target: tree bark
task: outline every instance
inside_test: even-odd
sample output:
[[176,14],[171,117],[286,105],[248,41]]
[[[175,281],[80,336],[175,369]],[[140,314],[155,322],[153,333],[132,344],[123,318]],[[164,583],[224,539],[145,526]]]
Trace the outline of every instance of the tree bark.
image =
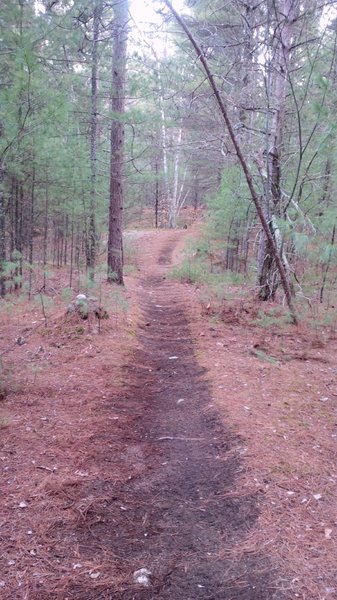
[[[169,200],[169,204],[168,208],[169,214],[169,228],[175,228],[178,214],[179,210],[179,202],[181,195],[178,188],[179,182],[179,178],[180,156],[181,152],[182,132],[182,127],[180,124],[178,131],[176,139],[176,147],[174,161],[174,172],[173,191],[172,196]],[[181,191],[182,194],[182,188]]]
[[48,171],[47,173],[45,193],[44,219],[43,247],[43,284],[42,288],[45,292],[47,279],[46,275],[47,261],[48,237],[48,230],[49,208],[49,192],[48,175]]
[[102,6],[101,2],[97,2],[94,7],[93,14],[93,32],[91,70],[91,105],[90,140],[90,155],[91,177],[90,203],[88,232],[87,267],[90,279],[94,280],[95,274],[96,252],[96,190],[97,168],[97,136],[98,118],[97,105],[98,87],[97,83],[98,63],[99,27],[99,22],[102,11]]
[[323,298],[325,286],[328,274],[329,268],[330,268],[333,251],[333,248],[335,243],[336,227],[336,222],[333,227],[332,233],[328,258],[324,271],[322,283],[320,291],[320,303],[323,303]]
[[5,202],[3,185],[4,179],[4,167],[1,161],[0,166],[0,297],[4,297],[6,294],[6,280],[5,275],[6,253],[5,223]]
[[111,107],[113,115],[111,129],[111,153],[110,186],[109,226],[108,249],[108,282],[123,285],[123,251],[122,228],[123,200],[123,168],[124,134],[125,92],[126,65],[128,13],[129,4],[128,0],[121,0],[114,5],[115,15],[113,28],[114,41],[113,39]]
[[[263,201],[263,209],[276,245],[279,243],[276,237],[278,232],[273,219],[282,217],[282,207],[281,168],[288,84],[288,73],[294,26],[297,20],[298,6],[298,0],[280,0],[279,5],[273,4],[276,14],[276,22],[273,40],[274,57],[269,64],[272,74],[268,79],[270,83],[269,89],[267,89],[269,109],[272,113],[270,132],[267,131],[266,165],[267,169],[267,178],[264,186],[265,194]],[[274,300],[279,281],[278,270],[269,242],[265,234],[261,231],[259,252],[258,271],[259,299],[264,300]],[[280,249],[278,249],[289,280],[288,266],[284,253],[282,240],[279,240]]]
[[155,167],[155,173],[156,177],[155,182],[155,227],[157,230],[158,226],[159,206],[159,175],[158,162],[156,158]]
[[159,104],[161,124],[161,136],[162,158],[163,170],[164,184],[165,196],[164,203],[169,209],[170,195],[170,189],[168,167],[167,137],[166,117],[165,113],[164,104],[164,98],[163,85],[161,76],[160,65],[159,59],[156,57],[157,74],[158,80]]
[[33,158],[33,168],[32,172],[31,193],[29,212],[28,250],[29,273],[28,282],[28,296],[30,301],[32,298],[32,292],[33,270],[33,255],[34,245],[33,241],[34,237],[34,218],[35,196],[35,174],[34,155]]

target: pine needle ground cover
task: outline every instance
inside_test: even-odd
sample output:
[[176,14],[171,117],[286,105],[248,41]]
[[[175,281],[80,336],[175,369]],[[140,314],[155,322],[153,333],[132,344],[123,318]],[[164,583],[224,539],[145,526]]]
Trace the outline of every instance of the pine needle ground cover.
[[[5,392],[1,402],[2,534],[1,583],[3,597],[41,600],[47,598],[148,598],[155,592],[160,599],[193,588],[206,599],[211,580],[216,598],[284,598],[314,599],[334,596],[336,553],[335,533],[336,477],[335,462],[337,388],[335,375],[336,339],[332,328],[296,327],[277,321],[276,306],[268,326],[248,300],[228,301],[220,319],[205,307],[202,286],[170,281],[169,270],[180,261],[189,231],[137,233],[137,275],[126,279],[125,308],[109,307],[110,319],[104,321],[100,335],[91,323],[64,322],[65,301],[60,297],[47,307],[47,327],[40,308],[17,304],[2,314],[3,369]],[[201,453],[197,472],[199,492],[192,502],[191,490],[179,500],[184,508],[183,538],[177,528],[173,481],[186,461],[186,452],[192,462]],[[150,588],[141,588],[132,577],[145,560],[152,575]],[[183,544],[200,537],[199,551],[206,554],[201,571],[198,554]],[[184,485],[179,479],[179,495],[193,478],[185,465]],[[198,424],[190,431],[193,411],[197,406]],[[239,286],[228,288],[227,295],[238,296]],[[175,348],[168,346],[173,327]],[[191,380],[191,360],[197,369]],[[213,460],[220,466],[213,472],[210,466]],[[173,374],[184,368],[184,377]],[[156,334],[161,339],[155,352]]]

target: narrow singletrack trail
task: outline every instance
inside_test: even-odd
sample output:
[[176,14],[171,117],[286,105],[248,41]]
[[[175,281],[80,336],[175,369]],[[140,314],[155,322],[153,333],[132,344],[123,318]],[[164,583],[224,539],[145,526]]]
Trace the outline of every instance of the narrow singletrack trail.
[[[266,556],[240,554],[240,544],[253,529],[258,515],[258,497],[239,494],[236,485],[240,464],[235,447],[239,442],[232,433],[226,430],[212,407],[207,374],[198,364],[191,332],[187,288],[167,278],[173,253],[182,232],[163,232],[159,256],[151,256],[151,243],[142,259],[147,273],[142,277],[139,296],[144,317],[138,329],[137,348],[124,369],[124,389],[114,405],[133,414],[131,427],[125,433],[125,468],[132,467],[132,475],[127,482],[116,486],[103,522],[95,527],[95,534],[114,551],[120,569],[126,575],[122,584],[114,591],[88,594],[87,598],[123,600],[237,600],[267,600],[281,598],[275,587],[273,569]],[[148,587],[133,581],[132,572],[145,567],[150,573]]]

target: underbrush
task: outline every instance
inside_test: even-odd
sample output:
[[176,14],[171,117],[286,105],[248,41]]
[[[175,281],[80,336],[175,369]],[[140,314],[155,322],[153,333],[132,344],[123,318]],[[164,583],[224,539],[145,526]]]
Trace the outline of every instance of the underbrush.
[[275,325],[279,327],[284,325],[288,325],[292,323],[292,317],[289,311],[285,311],[281,306],[272,307],[274,306],[269,306],[267,309],[259,308],[257,318],[252,322],[262,328],[268,329]]
[[180,264],[172,269],[170,275],[174,279],[181,281],[179,282],[195,285],[199,291],[199,296],[204,312],[220,318],[226,302],[241,303],[247,300],[251,295],[252,282],[249,281],[246,274],[225,269],[224,257],[216,242],[206,236],[196,239],[190,240],[186,248],[183,259]]
[[[213,319],[226,322],[248,324],[266,329],[276,328],[281,330],[288,327],[292,322],[290,314],[285,305],[284,295],[280,285],[275,302],[262,302],[257,299],[257,292],[255,282],[255,269],[248,267],[249,274],[230,270],[225,268],[226,253],[219,241],[212,238],[207,227],[202,235],[189,241],[182,260],[180,264],[172,269],[170,274],[172,278],[187,284],[192,284],[197,288],[203,314],[208,315]],[[300,321],[305,323],[314,332],[318,335],[323,330],[332,337],[337,336],[337,314],[335,308],[337,304],[337,294],[331,289],[327,290],[326,300],[322,303],[314,287],[308,283],[304,289],[297,284],[295,291],[295,300]]]
[[171,270],[171,277],[185,283],[205,283],[215,289],[222,285],[240,285],[245,283],[247,276],[245,274],[225,269],[225,265],[223,251],[219,250],[218,245],[205,236],[197,239],[190,240],[186,248],[182,263]]
[[179,266],[175,267],[171,270],[171,274],[172,278],[176,279],[184,283],[203,283],[205,280],[207,274],[205,272],[203,261],[199,259],[195,259],[191,256],[186,256],[182,262]]

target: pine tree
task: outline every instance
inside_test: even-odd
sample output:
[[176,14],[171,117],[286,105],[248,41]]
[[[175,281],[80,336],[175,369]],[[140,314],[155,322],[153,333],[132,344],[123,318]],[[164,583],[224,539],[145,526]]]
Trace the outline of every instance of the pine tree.
[[127,38],[128,33],[129,7],[128,0],[121,0],[115,7],[115,17],[113,25],[112,81],[111,98],[112,119],[111,128],[111,160],[110,183],[109,227],[108,250],[108,281],[123,284],[123,249],[122,226],[123,202],[123,187],[124,127],[126,62]]

